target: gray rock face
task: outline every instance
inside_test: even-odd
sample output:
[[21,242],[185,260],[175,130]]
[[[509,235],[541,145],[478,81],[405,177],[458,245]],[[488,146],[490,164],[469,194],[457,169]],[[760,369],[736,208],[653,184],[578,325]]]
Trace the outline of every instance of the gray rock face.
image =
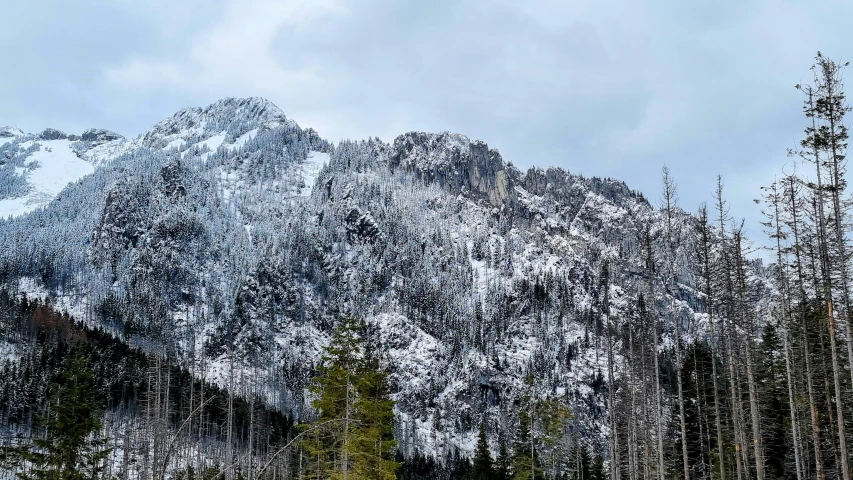
[[85,142],[89,142],[93,144],[100,144],[116,140],[125,139],[122,135],[116,133],[108,130],[91,128],[83,132],[80,139]]
[[392,168],[401,168],[415,174],[417,178],[427,182],[435,182],[455,194],[460,193],[483,197],[494,207],[513,207],[516,200],[512,176],[497,150],[489,148],[487,144],[481,141],[472,141],[463,135],[447,133],[435,134],[420,132],[410,132],[396,138],[393,145],[393,150],[389,161]]

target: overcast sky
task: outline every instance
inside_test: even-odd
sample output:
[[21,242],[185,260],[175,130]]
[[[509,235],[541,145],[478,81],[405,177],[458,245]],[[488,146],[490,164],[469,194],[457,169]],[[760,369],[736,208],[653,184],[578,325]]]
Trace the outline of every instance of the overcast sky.
[[682,207],[692,211],[709,198],[717,174],[723,174],[734,215],[756,224],[759,208],[751,201],[787,161],[785,149],[794,146],[802,131],[801,96],[792,86],[810,79],[809,67],[817,50],[837,60],[853,58],[853,1],[596,0],[546,1],[312,1],[306,2],[246,0],[51,1],[33,0],[0,4],[0,122],[34,132],[49,126],[77,133],[88,127],[108,128],[133,137],[183,107],[204,105],[226,96],[264,96],[304,127],[313,127],[330,140],[376,136],[390,142],[399,133],[414,130],[458,132],[487,142],[518,167],[559,166],[580,174],[616,177],[655,200],[658,196],[661,165],[669,164],[679,185]]

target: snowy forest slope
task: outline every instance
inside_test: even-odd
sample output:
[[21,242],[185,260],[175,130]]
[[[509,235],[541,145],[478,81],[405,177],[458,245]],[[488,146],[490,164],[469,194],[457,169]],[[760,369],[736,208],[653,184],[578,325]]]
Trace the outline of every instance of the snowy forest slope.
[[[662,355],[671,348],[675,321],[688,340],[707,330],[697,263],[698,224],[695,215],[676,210],[672,256],[648,262],[643,243],[664,252],[665,218],[644,196],[614,179],[586,178],[558,168],[518,170],[485,143],[458,134],[409,132],[388,143],[375,139],[331,143],[299,125],[265,99],[225,99],[203,108],[182,110],[131,141],[105,130],[91,130],[78,137],[48,130],[37,136],[0,129],[0,196],[0,228],[0,280],[15,289],[48,296],[53,304],[91,325],[100,325],[128,344],[172,357],[220,386],[259,394],[267,405],[298,418],[311,415],[305,389],[335,324],[345,315],[365,319],[388,372],[396,405],[399,450],[408,455],[418,452],[442,458],[457,450],[469,455],[474,449],[477,428],[484,413],[492,431],[512,434],[521,397],[559,398],[571,407],[577,437],[601,449],[607,440],[608,383],[607,328],[627,332],[643,321],[649,297],[661,308]],[[760,261],[749,264],[748,286],[759,318],[767,315],[774,288]],[[39,169],[55,169],[54,161],[75,166],[66,177],[41,180]],[[621,376],[626,363],[614,358],[612,376]],[[670,259],[675,268],[672,283],[662,273]]]

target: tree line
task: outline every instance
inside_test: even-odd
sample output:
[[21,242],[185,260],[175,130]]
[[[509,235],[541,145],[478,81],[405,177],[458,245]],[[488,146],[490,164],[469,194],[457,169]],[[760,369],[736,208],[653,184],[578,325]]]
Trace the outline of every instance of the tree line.
[[[844,122],[849,108],[844,92],[843,73],[845,65],[818,54],[813,67],[813,84],[796,86],[804,94],[805,137],[787,153],[793,161],[773,183],[763,189],[764,226],[774,261],[768,266],[772,284],[755,275],[748,255],[757,250],[744,235],[744,222],[731,218],[722,178],[718,177],[711,207],[703,206],[693,218],[695,234],[685,237],[676,229],[677,219],[689,215],[677,207],[677,189],[668,168],[664,167],[659,212],[663,220],[658,244],[651,229],[641,230],[638,241],[646,261],[642,276],[648,280],[645,290],[637,297],[631,318],[605,321],[609,348],[616,347],[622,362],[616,366],[608,353],[608,365],[625,373],[610,386],[609,478],[641,479],[850,479],[849,435],[853,410],[853,345],[850,289],[849,198],[845,193],[848,130]],[[703,314],[690,319],[685,302],[694,297]],[[694,264],[698,278],[690,280],[678,263]],[[607,319],[606,304],[598,310]]]

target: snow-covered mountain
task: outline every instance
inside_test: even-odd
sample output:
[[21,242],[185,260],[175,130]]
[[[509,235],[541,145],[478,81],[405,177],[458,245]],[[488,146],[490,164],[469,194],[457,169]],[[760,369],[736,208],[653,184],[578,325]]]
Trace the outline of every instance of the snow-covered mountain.
[[[305,388],[334,324],[343,315],[362,317],[371,328],[390,376],[397,408],[400,449],[442,455],[455,448],[471,453],[481,415],[510,430],[522,394],[564,399],[581,425],[579,434],[591,443],[602,442],[606,431],[606,361],[602,328],[612,318],[624,329],[634,322],[650,275],[658,287],[657,303],[672,305],[688,337],[698,334],[702,322],[695,266],[695,217],[680,211],[675,225],[677,280],[670,290],[641,253],[640,239],[645,230],[660,247],[663,226],[661,215],[644,197],[618,180],[583,177],[559,168],[517,170],[486,144],[458,134],[409,132],[388,143],[375,139],[329,143],[311,129],[304,129],[265,99],[224,99],[206,107],[182,110],[133,140],[102,130],[90,130],[77,137],[50,129],[33,136],[9,128],[0,130],[0,216],[12,218],[0,222],[0,273],[3,281],[51,297],[55,305],[90,323],[103,325],[129,343],[149,348],[155,344],[189,363],[205,354],[207,378],[225,383],[226,342],[232,338],[241,368],[262,372],[261,393],[267,403],[299,417],[306,408]],[[770,289],[760,263],[752,265],[751,287],[759,297]],[[671,339],[672,319],[664,323],[664,339]],[[532,371],[538,380],[531,385],[523,380]],[[621,375],[623,363],[616,359],[615,375]]]

